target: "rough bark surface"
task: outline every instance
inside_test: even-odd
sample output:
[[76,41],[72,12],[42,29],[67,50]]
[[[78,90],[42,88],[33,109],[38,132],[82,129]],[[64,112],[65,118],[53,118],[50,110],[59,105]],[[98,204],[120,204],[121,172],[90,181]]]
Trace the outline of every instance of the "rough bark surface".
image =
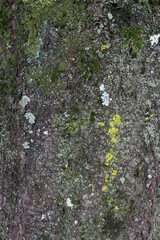
[[129,1],[113,0],[106,1],[74,0],[66,0],[62,1],[54,0],[35,1],[31,0],[1,0],[0,9],[0,134],[0,239],[5,240],[75,240],[160,240],[159,226],[160,222],[160,187],[159,183],[160,151],[160,66],[160,5],[158,0]]

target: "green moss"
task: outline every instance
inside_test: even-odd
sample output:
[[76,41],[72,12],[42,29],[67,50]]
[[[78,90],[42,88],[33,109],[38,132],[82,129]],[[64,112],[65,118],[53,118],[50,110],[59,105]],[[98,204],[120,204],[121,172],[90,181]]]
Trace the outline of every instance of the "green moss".
[[[67,25],[67,29],[69,27],[71,31],[75,29],[76,29],[77,22],[79,21],[78,17],[81,13],[83,10],[83,5],[80,1],[68,0],[64,0],[63,3],[57,3],[55,8],[56,10],[55,19],[57,23],[56,27],[62,29],[64,29]],[[70,23],[69,26],[66,24]]]
[[92,73],[92,74],[99,73],[100,73],[101,68],[100,65],[99,61],[95,58],[90,58],[89,62],[88,63],[88,71]]
[[160,5],[160,1],[158,0],[149,0],[149,4],[154,5],[158,5],[156,6]]
[[61,105],[63,109],[64,107],[65,109],[66,104],[64,100]]
[[72,106],[70,110],[73,115],[76,114],[80,114],[80,109],[78,107],[74,106],[73,107]]
[[[60,93],[57,96],[62,93],[66,86],[66,82],[62,80],[60,75],[66,71],[66,64],[62,62],[63,63],[58,63],[57,61],[57,64],[54,64],[56,65],[49,68],[45,67],[46,66],[42,67],[41,66],[37,67],[35,71],[34,72],[28,68],[26,72],[26,75],[29,82],[31,78],[32,79],[35,81],[33,81],[35,84],[35,82],[37,83],[37,87],[45,93],[45,94],[50,95],[55,89],[59,88],[58,92]],[[32,83],[32,82],[30,83],[31,85]]]
[[108,211],[108,212],[104,218],[105,222],[103,228],[103,234],[107,237],[109,237],[114,240],[119,236],[121,231],[125,228],[124,226],[124,222],[120,220],[115,217],[112,211]]
[[148,0],[139,0],[139,2],[138,3],[143,6],[146,6],[148,4]]
[[140,170],[138,168],[135,170],[134,177],[136,178],[140,178]]
[[145,66],[142,66],[141,70],[141,74],[144,74],[146,69]]
[[101,222],[97,219],[93,219],[93,221],[94,225],[98,226],[100,223]]
[[96,113],[95,112],[91,112],[90,115],[90,122],[92,122],[92,124],[95,120]]
[[88,55],[90,56],[86,56],[86,54],[83,54],[83,52],[79,59],[79,63],[78,68],[79,70],[84,72],[85,70],[87,73],[87,75],[91,74],[95,74],[100,73],[102,68],[101,67],[99,61],[98,62],[97,58],[93,57],[93,54],[92,56]]
[[[80,116],[78,117],[74,115],[69,117],[65,118],[62,119],[58,117],[58,114],[56,117],[56,124],[60,125],[59,126],[59,130],[63,132],[64,132],[64,137],[66,137],[66,133],[68,133],[72,135],[72,136],[79,132],[79,131],[83,130],[87,128],[89,124],[90,115],[89,115],[86,117],[85,117],[80,118]],[[77,109],[76,110],[77,112]]]
[[11,6],[11,2],[8,0],[2,0],[0,4],[0,36],[2,35],[3,37],[6,36],[7,31],[11,36],[11,30],[12,28],[11,23],[12,17]]
[[139,63],[141,63],[141,74],[144,74],[146,70],[146,62],[147,61],[143,60]]
[[135,212],[136,207],[137,207],[135,203],[135,200],[133,198],[132,200],[130,200],[129,204],[130,212],[131,214],[134,210]]
[[143,45],[143,39],[141,37],[142,32],[143,34],[144,28],[137,26],[131,26],[131,27],[127,29],[128,28],[123,28],[121,31],[121,35],[123,42],[122,47],[123,51],[127,46],[130,52],[133,56],[134,57],[136,57],[136,55],[141,49],[142,51]]

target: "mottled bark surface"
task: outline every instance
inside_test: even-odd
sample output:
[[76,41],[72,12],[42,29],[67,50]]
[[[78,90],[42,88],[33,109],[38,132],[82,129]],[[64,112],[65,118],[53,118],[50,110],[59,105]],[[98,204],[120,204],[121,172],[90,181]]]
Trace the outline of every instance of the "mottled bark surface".
[[158,0],[128,1],[115,0],[103,1],[76,1],[72,0],[56,1],[46,0],[42,1],[20,0],[0,1],[0,94],[1,98],[0,107],[0,131],[1,135],[0,150],[0,239],[7,240],[63,240],[156,240],[160,239],[159,229],[160,219],[159,165],[160,151],[160,76],[159,72],[160,54],[160,6]]

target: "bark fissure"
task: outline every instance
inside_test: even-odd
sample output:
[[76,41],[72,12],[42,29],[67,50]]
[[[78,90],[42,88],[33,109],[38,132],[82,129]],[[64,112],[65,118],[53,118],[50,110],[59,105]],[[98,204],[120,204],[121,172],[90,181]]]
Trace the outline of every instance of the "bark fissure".
[[17,205],[18,203],[18,207],[19,222],[17,228],[14,232],[16,232],[15,236],[13,237],[16,237],[16,240],[22,240],[25,227],[24,221],[25,217],[25,209],[24,207],[25,203],[25,199],[27,191],[26,185],[24,177],[24,168],[26,160],[25,151],[24,153],[23,143],[22,130],[20,124],[20,118],[19,101],[19,97],[18,99],[19,94],[20,76],[19,63],[18,42],[16,26],[17,21],[16,10],[16,0],[12,0],[12,7],[11,5],[12,11],[12,33],[13,31],[12,37],[13,47],[15,62],[16,71],[15,72],[14,93],[15,103],[15,119],[16,139],[16,144],[17,156],[16,163],[19,167],[18,172],[19,183],[18,194],[18,200]]

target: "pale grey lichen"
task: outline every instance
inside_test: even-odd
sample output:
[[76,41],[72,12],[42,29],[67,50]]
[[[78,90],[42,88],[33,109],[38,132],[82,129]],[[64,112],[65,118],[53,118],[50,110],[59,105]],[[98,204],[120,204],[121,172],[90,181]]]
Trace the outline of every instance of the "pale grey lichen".
[[32,83],[33,81],[33,79],[31,77],[28,81],[28,83]]
[[154,44],[158,44],[158,43],[160,36],[160,34],[156,34],[150,37],[151,45],[152,47]]
[[25,149],[29,149],[30,147],[28,142],[27,142],[23,143],[24,150]]
[[44,214],[42,214],[41,219],[41,220],[46,219],[46,215]]
[[111,100],[113,99],[109,98],[109,94],[107,92],[103,92],[102,97],[101,95],[102,103],[103,105],[108,106],[110,101]]
[[123,184],[125,180],[125,178],[123,177],[121,178],[120,179],[121,183]]
[[30,102],[30,98],[28,98],[25,94],[22,98],[22,100],[18,103],[20,104],[22,108],[26,108],[24,107]]
[[25,115],[25,117],[29,122],[31,124],[35,123],[35,117],[31,112],[27,112]]
[[110,101],[113,99],[111,98],[109,98],[109,94],[103,90],[105,90],[105,87],[103,83],[100,87],[100,91],[103,91],[103,93],[101,97],[102,101],[102,104],[106,106],[108,106]]
[[103,83],[100,87],[100,91],[104,91],[105,90],[104,85]]
[[48,131],[44,131],[43,133],[44,135],[48,135]]
[[113,15],[109,12],[108,15],[108,17],[111,21],[113,19]]
[[67,198],[66,204],[68,205],[66,206],[73,208],[74,205],[72,203],[70,198]]

